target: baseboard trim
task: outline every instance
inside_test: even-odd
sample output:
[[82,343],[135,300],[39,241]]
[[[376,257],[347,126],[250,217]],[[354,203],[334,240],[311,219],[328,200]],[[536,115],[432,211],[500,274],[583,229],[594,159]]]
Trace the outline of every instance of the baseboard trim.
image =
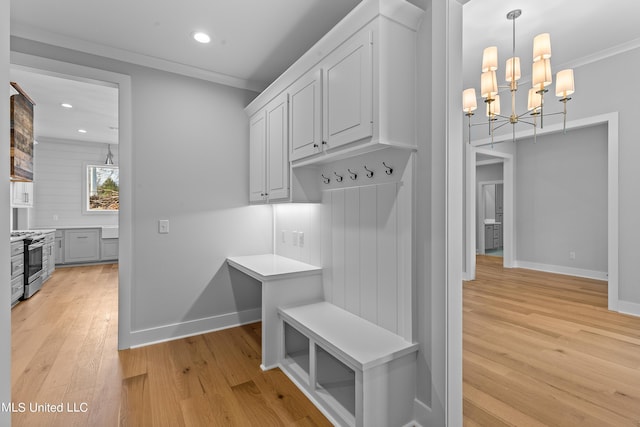
[[417,427],[421,427],[428,424],[427,422],[431,415],[431,409],[428,405],[416,398],[414,401],[414,425]]
[[618,303],[618,312],[625,314],[636,316],[640,317],[640,304],[632,302],[619,300]]
[[131,348],[135,348],[201,334],[236,327],[245,324],[256,322],[261,320],[261,308],[257,308],[236,312],[189,321],[131,332],[130,337]]
[[599,271],[576,268],[564,266],[552,265],[518,260],[514,262],[514,267],[547,272],[558,274],[567,275],[605,281],[608,281],[608,273]]

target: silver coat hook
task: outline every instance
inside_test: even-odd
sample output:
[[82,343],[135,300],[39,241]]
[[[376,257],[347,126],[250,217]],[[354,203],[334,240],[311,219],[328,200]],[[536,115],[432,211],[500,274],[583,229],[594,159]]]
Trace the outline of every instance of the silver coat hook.
[[352,180],[356,180],[358,175],[357,173],[352,171],[349,169],[346,170],[348,171],[350,175],[350,179]]
[[385,172],[387,175],[391,175],[393,172],[393,168],[389,166],[383,161],[382,163],[383,165],[387,170],[385,170]]
[[343,181],[343,177],[342,175],[338,175],[334,170],[334,174],[336,177],[336,182],[341,182]]
[[325,177],[323,173],[322,176],[321,174],[324,184],[329,184],[331,180],[329,177]]
[[369,178],[372,178],[374,174],[374,172],[373,170],[369,170],[366,166],[365,164],[364,168],[366,172],[366,176]]

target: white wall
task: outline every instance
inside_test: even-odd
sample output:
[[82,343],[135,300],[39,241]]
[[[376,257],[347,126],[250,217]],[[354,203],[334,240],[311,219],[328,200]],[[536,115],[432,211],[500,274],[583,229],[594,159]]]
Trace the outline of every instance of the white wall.
[[[260,289],[254,281],[227,268],[225,261],[226,256],[270,252],[272,248],[272,212],[269,206],[248,206],[248,122],[243,109],[255,94],[246,91],[20,39],[12,39],[12,50],[131,76],[133,133],[132,162],[133,171],[132,182],[121,182],[121,189],[128,185],[132,194],[133,227],[131,264],[133,272],[130,300],[131,304],[132,346],[162,340],[259,318]],[[161,235],[157,233],[159,219],[170,219],[170,233]]]
[[[298,260],[313,265],[322,266],[321,251],[321,205],[312,203],[293,203],[289,204],[277,204],[273,206],[275,233],[274,231],[275,254]],[[300,245],[300,233],[303,233],[303,244]]]
[[[517,261],[601,272],[605,277],[607,269],[607,125],[599,125],[538,137],[535,144],[531,138],[519,141],[516,158],[516,205]],[[575,253],[575,259],[570,258],[570,252]]]
[[[117,212],[84,213],[82,208],[84,203],[82,181],[86,175],[85,168],[87,164],[103,164],[107,155],[107,144],[80,142],[69,142],[42,140],[35,146],[34,203],[31,225],[32,228],[53,228],[67,226],[89,226],[118,225],[118,216]],[[111,148],[116,166],[118,162],[118,150],[117,145],[112,145]]]
[[[10,303],[10,265],[9,232],[10,228],[9,201],[9,179],[1,179],[0,184],[0,206],[5,206],[5,209],[0,209],[0,224],[4,223],[6,227],[0,227],[4,236],[0,250],[0,259],[4,260],[0,265],[0,276],[3,284],[0,288],[0,342],[6,343],[0,347],[0,402],[11,402],[11,344],[11,332]],[[9,87],[6,83],[9,79],[9,4],[9,0],[0,0],[0,79],[5,85],[5,92],[4,101],[9,98]],[[9,159],[9,149],[0,150],[0,176],[6,177],[10,176]],[[9,136],[9,124],[6,118],[0,126],[0,147],[9,147],[10,143]],[[11,426],[11,412],[0,411],[0,426]],[[0,117],[9,118],[9,102],[8,102],[0,102]]]

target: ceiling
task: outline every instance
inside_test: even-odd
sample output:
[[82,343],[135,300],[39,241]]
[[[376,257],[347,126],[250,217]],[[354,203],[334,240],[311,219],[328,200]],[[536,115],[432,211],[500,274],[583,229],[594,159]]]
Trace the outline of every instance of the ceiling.
[[[11,0],[11,31],[13,35],[155,67],[259,91],[268,85],[348,13],[361,0],[184,0],[180,2],[152,0],[112,0],[108,2],[89,2],[85,0]],[[506,19],[506,12],[519,8],[524,12],[516,22],[516,54],[521,57],[524,82],[529,74],[532,39],[538,33],[550,31],[553,51],[552,62],[554,72],[567,66],[574,66],[592,55],[640,46],[640,26],[635,22],[640,13],[640,3],[636,0],[611,0],[607,2],[576,0],[471,0],[464,5],[463,60],[464,87],[479,87],[480,64],[483,47],[498,45],[500,64],[511,54],[512,22]],[[60,81],[56,78],[13,69],[12,76],[36,102],[36,138],[53,138],[114,143],[118,133],[111,129],[117,121],[117,96],[112,89],[74,81]],[[196,44],[191,37],[196,30],[205,30],[213,37],[209,45]],[[78,99],[72,111],[61,111],[62,99]],[[78,128],[91,126],[92,130],[83,136],[77,133]],[[504,65],[500,66],[499,80],[503,80]],[[583,90],[576,75],[576,91]]]

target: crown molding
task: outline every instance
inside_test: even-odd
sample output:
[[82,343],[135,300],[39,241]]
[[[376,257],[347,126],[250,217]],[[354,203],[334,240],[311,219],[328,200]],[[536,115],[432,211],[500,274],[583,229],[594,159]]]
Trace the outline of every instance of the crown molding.
[[10,35],[17,37],[42,43],[117,60],[137,65],[182,75],[237,88],[260,92],[266,88],[265,84],[236,77],[176,62],[91,42],[51,32],[12,21]]

